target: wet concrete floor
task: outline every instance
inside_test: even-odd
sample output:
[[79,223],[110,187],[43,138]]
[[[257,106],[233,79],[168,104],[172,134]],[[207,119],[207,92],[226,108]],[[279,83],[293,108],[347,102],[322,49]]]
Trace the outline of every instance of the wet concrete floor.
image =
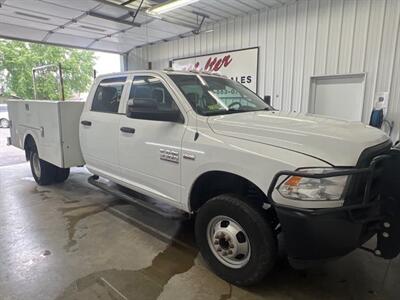
[[112,197],[86,183],[89,173],[83,168],[74,168],[70,177],[65,183],[46,187],[37,186],[30,174],[29,164],[21,162],[21,153],[14,153],[9,161],[0,150],[0,250],[0,299],[196,299],[400,299],[400,260],[385,261],[359,250],[341,259],[316,268],[300,271],[292,269],[283,259],[260,286],[244,289],[230,285],[217,277],[210,271],[194,246],[192,221],[165,218]]

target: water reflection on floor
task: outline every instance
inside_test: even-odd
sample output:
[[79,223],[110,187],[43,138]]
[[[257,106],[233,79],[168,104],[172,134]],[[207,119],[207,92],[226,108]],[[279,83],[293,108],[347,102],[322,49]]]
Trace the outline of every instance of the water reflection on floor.
[[0,167],[0,299],[295,299],[398,299],[400,295],[400,268],[399,259],[387,262],[358,250],[346,257],[317,268],[301,271],[293,270],[285,260],[280,261],[274,271],[258,286],[246,289],[232,286],[217,277],[210,271],[194,246],[193,222],[168,219],[118,200],[87,184],[88,173],[82,168],[74,169],[67,183],[46,187],[38,187],[31,179],[27,163]]

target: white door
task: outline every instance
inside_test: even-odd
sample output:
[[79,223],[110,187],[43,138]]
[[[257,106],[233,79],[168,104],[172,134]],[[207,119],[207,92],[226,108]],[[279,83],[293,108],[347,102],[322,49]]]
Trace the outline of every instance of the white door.
[[80,120],[80,130],[82,151],[88,168],[94,173],[101,175],[117,175],[119,171],[118,150],[119,124],[121,116],[119,113],[119,106],[122,96],[125,82],[127,77],[115,77],[103,79],[99,84],[94,95],[90,110],[84,110]]
[[[154,76],[134,76],[130,90],[127,109],[134,111],[135,115],[125,115],[121,117],[119,139],[119,159],[122,177],[131,188],[148,195],[174,203],[180,202],[181,178],[181,145],[185,127],[182,111],[172,97],[172,92],[160,77]],[[172,121],[163,120],[163,114],[167,116],[176,115],[176,120]]]
[[311,78],[310,103],[309,112],[321,115],[329,116],[350,121],[361,121],[362,117],[364,97],[364,90],[365,74],[347,74],[345,75],[322,76]]

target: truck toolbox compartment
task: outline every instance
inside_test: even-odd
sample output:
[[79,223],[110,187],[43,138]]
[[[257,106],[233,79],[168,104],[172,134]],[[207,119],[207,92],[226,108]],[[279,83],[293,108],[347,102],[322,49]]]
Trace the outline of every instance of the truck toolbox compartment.
[[25,138],[30,135],[34,138],[40,158],[62,168],[67,168],[85,164],[81,151],[79,139],[79,120],[85,102],[79,101],[58,101],[36,100],[10,100],[7,102],[10,119],[12,120],[11,133],[11,144],[19,148],[24,149]]

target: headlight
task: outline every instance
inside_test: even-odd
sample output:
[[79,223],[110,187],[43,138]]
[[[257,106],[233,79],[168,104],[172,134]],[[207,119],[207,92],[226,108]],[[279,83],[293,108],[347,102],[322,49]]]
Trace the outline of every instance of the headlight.
[[[281,195],[286,198],[298,200],[312,201],[331,200],[341,200],[343,195],[348,176],[339,176],[323,178],[320,179],[297,176],[289,176],[278,188],[278,190]],[[298,172],[317,174],[323,174],[340,171],[344,169],[324,168],[308,168],[306,169],[299,169]]]

